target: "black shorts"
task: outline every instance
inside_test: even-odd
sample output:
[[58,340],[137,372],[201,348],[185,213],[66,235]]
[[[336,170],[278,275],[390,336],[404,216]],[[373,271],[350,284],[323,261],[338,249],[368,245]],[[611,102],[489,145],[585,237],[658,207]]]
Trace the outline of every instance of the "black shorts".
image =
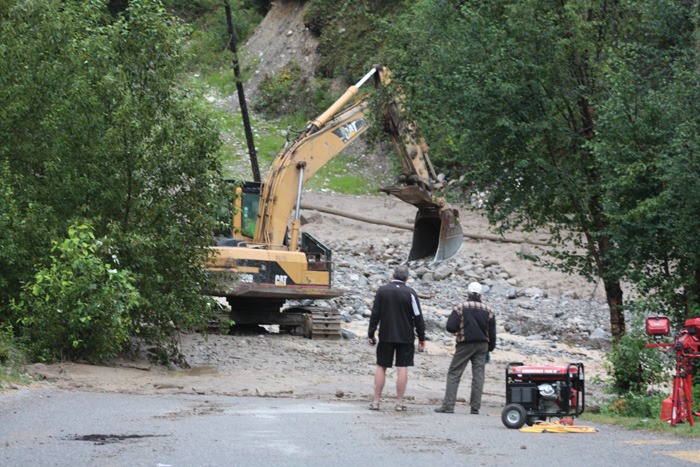
[[414,365],[414,358],[415,348],[414,343],[402,343],[384,342],[380,341],[377,345],[377,365],[384,367],[391,368],[394,360],[394,354],[396,358],[395,362],[397,367],[406,367]]

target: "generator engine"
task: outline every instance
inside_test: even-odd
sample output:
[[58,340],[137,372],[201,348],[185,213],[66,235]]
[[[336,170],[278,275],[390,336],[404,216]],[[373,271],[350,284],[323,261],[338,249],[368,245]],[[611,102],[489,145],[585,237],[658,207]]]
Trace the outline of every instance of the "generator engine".
[[556,412],[562,405],[562,381],[558,381],[553,383],[542,383],[537,386],[539,394],[539,402],[538,410],[541,412]]
[[525,424],[531,425],[538,421],[553,417],[574,417],[583,413],[585,405],[584,380],[584,365],[580,363],[571,363],[563,365],[525,365],[521,363],[509,363],[506,369],[506,406],[502,413],[502,421],[506,427],[516,429],[521,427]]

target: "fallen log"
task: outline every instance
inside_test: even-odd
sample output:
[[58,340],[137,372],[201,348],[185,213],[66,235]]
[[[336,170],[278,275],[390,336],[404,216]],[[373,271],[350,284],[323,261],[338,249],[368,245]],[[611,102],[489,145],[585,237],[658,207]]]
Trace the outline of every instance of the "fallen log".
[[[371,218],[327,207],[301,202],[300,209],[312,210],[328,214],[334,215],[377,225],[382,225],[395,228],[412,231],[414,227],[410,224],[398,223],[384,220]],[[477,234],[463,233],[463,236],[466,238],[496,242],[521,244],[525,243],[534,245],[547,246],[545,242],[535,240],[523,239],[512,239],[495,235],[483,234]]]

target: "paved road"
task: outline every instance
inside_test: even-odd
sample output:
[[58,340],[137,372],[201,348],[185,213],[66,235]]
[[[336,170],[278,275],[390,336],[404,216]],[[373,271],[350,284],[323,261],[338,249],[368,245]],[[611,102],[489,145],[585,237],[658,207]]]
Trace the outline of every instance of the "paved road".
[[141,395],[64,391],[52,389],[23,389],[0,394],[0,466],[284,466],[352,466],[361,465],[398,466],[511,465],[540,467],[544,465],[599,466],[700,465],[700,447],[697,441],[623,430],[606,426],[597,426],[599,432],[588,434],[533,434],[506,429],[500,421],[500,409],[486,407],[479,416],[469,415],[463,406],[454,414],[435,414],[429,406],[413,405],[405,414],[388,410],[369,412],[366,403],[273,398],[175,395]]

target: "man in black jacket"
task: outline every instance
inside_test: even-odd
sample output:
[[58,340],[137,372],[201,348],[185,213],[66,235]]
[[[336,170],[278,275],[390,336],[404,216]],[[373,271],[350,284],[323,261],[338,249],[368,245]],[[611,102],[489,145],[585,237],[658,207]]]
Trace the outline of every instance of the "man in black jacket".
[[[377,344],[377,364],[374,380],[374,401],[370,406],[370,410],[379,410],[380,401],[385,382],[387,368],[392,367],[395,358],[397,370],[396,395],[397,399],[395,411],[406,411],[406,406],[402,403],[407,384],[407,366],[414,366],[414,355],[415,351],[414,340],[414,328],[419,340],[419,350],[423,351],[425,344],[425,326],[418,297],[414,289],[405,284],[409,276],[409,269],[405,266],[399,266],[394,270],[392,282],[382,286],[378,289],[374,299],[368,331],[369,344],[373,345]],[[379,341],[378,345],[374,335],[379,324]]]
[[456,334],[456,349],[448,371],[445,396],[441,407],[436,408],[434,412],[443,413],[453,413],[458,389],[462,375],[470,360],[472,364],[472,382],[470,400],[471,414],[478,414],[480,409],[484,383],[485,364],[489,353],[495,349],[496,341],[496,322],[494,312],[487,306],[481,302],[482,287],[478,282],[471,282],[468,287],[468,300],[455,306],[446,324],[447,331]]

